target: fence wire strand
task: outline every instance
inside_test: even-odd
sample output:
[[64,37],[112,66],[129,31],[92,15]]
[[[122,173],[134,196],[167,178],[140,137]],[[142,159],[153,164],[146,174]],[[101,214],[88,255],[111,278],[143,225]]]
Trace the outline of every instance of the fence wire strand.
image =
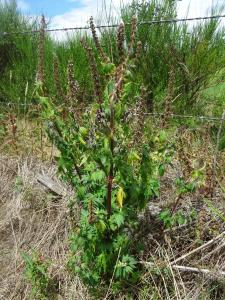
[[[190,18],[168,19],[156,20],[146,21],[142,21],[137,23],[138,26],[149,25],[155,25],[166,24],[184,22],[196,21],[205,20],[213,20],[223,18],[225,18],[225,15],[214,15],[212,16],[196,17]],[[64,31],[64,32],[80,30],[87,30],[91,29],[90,26],[79,26],[77,27],[59,28],[45,29],[45,32],[59,32]],[[21,35],[31,34],[35,34],[40,32],[40,28],[36,30],[25,31],[11,32],[0,32],[0,36]],[[98,29],[111,28],[115,28],[119,27],[119,24],[107,24],[103,25],[96,25],[95,27]],[[126,25],[124,26],[129,26],[132,24],[129,22],[124,24]]]
[[[209,116],[201,115],[192,115],[178,114],[170,113],[168,116],[172,118],[191,119],[197,119],[202,121],[206,121],[222,122],[224,121],[224,117]],[[26,108],[30,107],[34,107],[38,106],[38,104],[30,103],[21,103],[9,102],[3,103],[5,102],[0,102],[0,105],[3,105],[7,107],[13,106],[16,107],[22,107]],[[144,113],[144,115],[149,116],[154,116],[163,117],[167,114],[160,112],[151,112],[147,113]]]

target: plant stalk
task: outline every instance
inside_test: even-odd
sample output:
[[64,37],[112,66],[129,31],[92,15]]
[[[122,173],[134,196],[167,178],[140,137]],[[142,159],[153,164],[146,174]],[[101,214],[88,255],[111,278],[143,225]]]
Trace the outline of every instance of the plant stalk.
[[107,207],[108,219],[111,215],[112,211],[112,191],[114,172],[113,162],[114,150],[114,142],[113,138],[114,134],[114,110],[113,105],[114,101],[114,97],[111,97],[110,102],[110,112],[111,110],[110,117],[110,144],[111,156],[110,169],[108,177],[108,184],[107,191],[108,189],[107,198]]

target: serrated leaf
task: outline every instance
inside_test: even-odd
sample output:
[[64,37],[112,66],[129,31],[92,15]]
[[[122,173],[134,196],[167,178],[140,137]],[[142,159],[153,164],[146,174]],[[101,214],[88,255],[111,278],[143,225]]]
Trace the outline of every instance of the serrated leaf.
[[122,213],[117,213],[113,214],[110,218],[110,227],[112,231],[113,229],[113,231],[120,227],[124,224],[124,217]]
[[100,220],[99,221],[96,225],[96,226],[101,233],[104,233],[107,227],[104,221]]
[[95,182],[99,182],[103,180],[105,175],[103,171],[99,170],[100,171],[93,172],[91,175],[91,180],[93,180]]
[[102,268],[105,273],[107,269],[107,258],[105,254],[106,253],[103,253],[99,255],[96,260],[97,262],[98,267],[99,267],[101,270]]

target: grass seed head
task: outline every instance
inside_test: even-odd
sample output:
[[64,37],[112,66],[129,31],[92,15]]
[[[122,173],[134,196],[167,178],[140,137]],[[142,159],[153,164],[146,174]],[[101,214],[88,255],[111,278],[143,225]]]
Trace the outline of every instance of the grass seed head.
[[81,42],[83,46],[86,51],[89,62],[90,70],[91,68],[92,77],[94,85],[94,92],[95,96],[97,99],[98,103],[101,103],[102,101],[102,92],[101,88],[99,72],[98,73],[97,64],[94,55],[93,50],[87,43],[83,38],[81,41]]
[[77,102],[77,99],[79,88],[78,82],[76,81],[74,73],[74,65],[72,61],[70,60],[68,63],[67,71],[68,81],[68,91],[67,98],[70,104],[72,105]]
[[125,27],[123,22],[119,25],[117,35],[117,45],[119,54],[120,62],[120,63],[124,60],[125,54],[124,44],[125,40]]
[[138,61],[140,59],[142,51],[143,46],[141,41],[139,41],[137,42],[136,57],[136,61]]
[[145,125],[145,121],[147,105],[146,100],[147,91],[145,87],[143,85],[141,88],[141,92],[138,100],[136,106],[134,114],[134,126],[133,139],[133,143],[140,143],[143,135],[143,129]]
[[37,80],[44,84],[45,80],[45,66],[44,68],[45,60],[45,33],[46,23],[44,15],[42,15],[41,21],[41,25],[39,38],[38,51],[38,71]]
[[133,50],[136,38],[137,32],[137,20],[136,16],[133,16],[131,22],[131,30],[130,43],[130,47],[129,49],[130,55],[132,50]]
[[108,62],[108,59],[103,50],[101,45],[97,34],[96,29],[93,18],[92,16],[90,19],[90,26],[92,34],[93,39],[96,47],[98,51],[99,55],[101,58],[103,62]]

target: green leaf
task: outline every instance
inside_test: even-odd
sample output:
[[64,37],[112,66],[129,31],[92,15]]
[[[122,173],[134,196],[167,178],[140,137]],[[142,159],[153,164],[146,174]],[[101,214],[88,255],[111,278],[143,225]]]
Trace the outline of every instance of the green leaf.
[[105,253],[101,253],[97,258],[96,261],[97,265],[100,270],[103,270],[103,272],[106,272],[107,268],[107,255]]
[[104,233],[105,232],[107,227],[105,222],[102,220],[98,220],[100,221],[96,223],[96,226],[98,230],[102,233]]
[[115,82],[112,80],[110,80],[107,87],[107,93],[109,97],[114,90],[115,88]]
[[91,180],[95,182],[99,182],[103,180],[105,176],[104,172],[100,170],[97,171],[92,173],[91,176]]
[[186,223],[186,219],[184,215],[182,214],[178,214],[177,220],[178,224],[178,225],[182,225]]
[[43,276],[47,276],[46,270],[44,266],[40,265],[37,265],[37,270],[40,271]]
[[134,257],[128,255],[124,255],[120,261],[118,263],[116,267],[115,276],[116,278],[121,279],[127,279],[134,271],[136,267],[137,262]]
[[114,72],[116,66],[112,63],[101,63],[102,69],[102,71],[104,75],[108,75],[112,73],[113,72]]
[[32,266],[33,265],[33,261],[31,257],[25,253],[23,252],[21,255],[23,259],[28,266]]
[[86,137],[88,134],[88,129],[84,127],[80,127],[79,130],[79,131],[82,136],[82,137]]
[[110,217],[109,221],[110,227],[113,231],[120,227],[124,224],[124,217],[122,213],[115,213]]
[[150,187],[153,193],[157,196],[159,196],[159,190],[160,186],[159,181],[158,179],[151,179],[150,182]]
[[192,183],[190,183],[186,184],[186,188],[188,192],[193,192],[194,191],[196,187],[194,182]]
[[159,168],[159,174],[160,176],[164,176],[165,172],[165,166],[164,165],[160,165]]
[[164,130],[160,132],[159,135],[159,142],[161,143],[165,143],[167,139],[167,136],[165,131]]

